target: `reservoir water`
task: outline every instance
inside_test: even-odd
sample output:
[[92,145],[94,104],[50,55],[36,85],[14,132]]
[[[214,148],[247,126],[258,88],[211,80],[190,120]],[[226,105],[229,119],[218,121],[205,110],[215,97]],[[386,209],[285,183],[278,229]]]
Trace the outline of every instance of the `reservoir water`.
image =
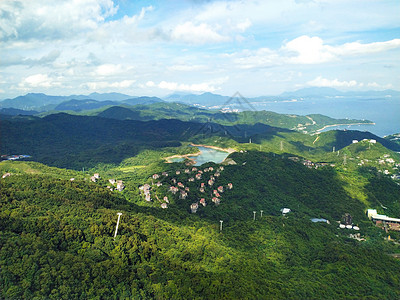
[[225,160],[225,159],[229,154],[228,152],[217,150],[210,148],[198,146],[196,147],[201,151],[201,155],[195,156],[190,157],[189,155],[189,158],[193,159],[196,161],[195,166],[199,166],[205,163],[209,162],[220,163]]
[[[229,154],[229,152],[223,151],[218,150],[206,147],[198,146],[197,147],[201,152],[201,154],[196,156],[188,156],[189,159],[193,159],[196,163],[193,165],[198,166],[208,162],[220,163],[224,161],[225,159]],[[168,161],[171,162],[181,162],[186,158],[180,157],[176,157],[174,158],[169,158]]]

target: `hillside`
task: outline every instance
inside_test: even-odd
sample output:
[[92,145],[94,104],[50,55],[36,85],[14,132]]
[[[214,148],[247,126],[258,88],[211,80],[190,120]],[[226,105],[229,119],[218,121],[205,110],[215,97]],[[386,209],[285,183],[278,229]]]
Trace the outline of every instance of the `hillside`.
[[[96,297],[181,299],[262,298],[286,299],[290,298],[313,299],[362,298],[395,299],[400,296],[399,261],[386,254],[398,251],[397,246],[383,241],[384,231],[375,228],[363,213],[364,205],[348,195],[333,169],[313,170],[284,158],[257,152],[231,154],[237,165],[225,166],[217,183],[233,182],[233,189],[224,192],[219,207],[211,203],[193,215],[188,208],[192,200],[171,202],[168,209],[140,206],[127,202],[124,198],[136,194],[134,201],[145,202],[135,186],[132,193],[110,192],[101,182],[93,183],[80,177],[70,182],[69,176],[81,175],[32,163],[14,162],[12,175],[0,180],[1,265],[0,280],[2,298],[63,298]],[[346,212],[350,212],[366,241],[362,242],[348,237],[349,231],[338,230],[336,222]],[[371,203],[378,194],[389,195],[394,191],[391,184],[373,176],[368,187]],[[312,223],[309,217],[324,217],[331,219],[331,224]],[[118,212],[122,212],[117,238],[113,239]],[[282,206],[292,208],[292,213],[283,218],[279,211]],[[170,171],[182,168],[181,164],[163,164]],[[11,164],[2,162],[0,166],[2,172],[8,171]],[[219,230],[219,219],[224,220],[222,233]],[[252,210],[257,212],[255,222]],[[390,206],[390,198],[384,204]]]
[[253,125],[259,123],[271,126],[295,130],[304,133],[314,133],[322,129],[327,126],[338,124],[373,123],[368,120],[342,119],[336,119],[321,115],[311,115],[303,116],[297,115],[279,114],[274,112],[262,110],[260,111],[251,111],[233,112],[211,109],[207,109],[180,103],[151,103],[147,105],[135,105],[131,107],[125,106],[121,108],[117,107],[104,108],[103,110],[96,110],[84,112],[82,114],[94,115],[121,120],[127,119],[142,120],[177,119],[184,121],[200,122],[204,123],[208,122],[212,122],[227,126],[239,125],[240,124]]
[[141,150],[149,148],[178,147],[182,141],[189,141],[193,138],[198,137],[224,136],[234,139],[239,142],[245,140],[250,136],[263,133],[263,134],[274,135],[288,130],[271,127],[263,124],[232,126],[223,127],[219,124],[211,123],[204,124],[195,122],[185,122],[175,119],[167,120],[163,119],[155,121],[118,120],[105,118],[71,115],[64,113],[59,113],[40,118],[28,119],[24,122],[11,120],[4,120],[0,129],[2,140],[0,151],[1,155],[20,154],[30,154],[34,160],[55,166],[73,168],[91,167],[101,163],[120,163],[123,159],[138,154]]

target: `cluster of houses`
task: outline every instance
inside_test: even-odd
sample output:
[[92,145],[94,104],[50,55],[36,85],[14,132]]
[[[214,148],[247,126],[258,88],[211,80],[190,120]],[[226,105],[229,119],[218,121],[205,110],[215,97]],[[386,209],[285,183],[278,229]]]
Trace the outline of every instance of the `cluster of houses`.
[[[122,180],[110,179],[109,178],[109,183],[112,185],[109,185],[106,187],[112,191],[116,190],[121,192],[122,191],[124,190],[125,186]],[[100,177],[99,173],[94,173],[94,175],[90,177],[90,180],[93,182],[97,182],[100,178]],[[75,179],[73,178],[69,179],[72,181]]]
[[[207,204],[206,198],[208,194],[214,204],[219,205],[221,200],[220,198],[225,189],[232,189],[233,187],[232,183],[228,183],[225,187],[221,185],[214,188],[217,179],[221,174],[225,167],[221,166],[215,169],[212,167],[207,167],[203,169],[199,169],[195,167],[178,170],[175,171],[175,176],[186,175],[184,180],[179,181],[174,177],[169,177],[168,172],[163,172],[160,174],[153,174],[151,184],[146,184],[138,188],[144,196],[146,201],[152,201],[151,192],[152,188],[159,187],[164,184],[160,181],[167,182],[169,185],[167,191],[174,195],[178,195],[179,199],[185,200],[184,199],[188,198],[190,191],[189,183],[193,189],[193,183],[199,182],[197,189],[206,195],[199,200],[200,201],[194,202],[190,205],[190,211],[195,214],[201,204],[204,208]],[[169,203],[168,197],[166,195],[161,201],[158,197],[156,193],[153,193],[154,197],[160,202],[162,208],[167,208]],[[155,183],[153,180],[159,180]]]
[[306,159],[302,159],[298,157],[294,156],[295,157],[288,157],[288,159],[293,161],[295,162],[299,162],[303,164],[305,166],[309,168],[312,168],[317,169],[324,166],[328,166],[329,165],[333,167],[335,165],[331,165],[327,163],[321,162],[319,162],[315,163],[311,161]]

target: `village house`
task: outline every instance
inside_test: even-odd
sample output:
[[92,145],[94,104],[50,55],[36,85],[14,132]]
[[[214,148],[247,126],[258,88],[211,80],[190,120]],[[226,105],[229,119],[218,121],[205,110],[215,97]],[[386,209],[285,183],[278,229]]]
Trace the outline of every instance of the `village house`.
[[206,192],[205,191],[204,187],[200,187],[199,191],[202,193]]
[[220,199],[216,197],[213,197],[212,200],[213,203],[214,201],[215,205],[219,205],[220,203]]
[[196,180],[200,180],[201,178],[201,174],[196,174],[195,176]]
[[154,174],[152,177],[154,180],[159,178],[159,175],[158,174]]
[[232,189],[233,188],[233,184],[232,183],[228,183],[227,185],[228,189]]
[[109,179],[109,183],[113,185],[117,182],[116,181],[115,179]]
[[159,180],[156,184],[157,188],[158,187],[162,186],[162,184]]
[[223,186],[220,186],[217,188],[218,192],[222,193],[224,191]]
[[202,206],[205,207],[206,205],[206,203],[205,198],[201,198],[200,200],[200,204],[204,205]]
[[95,177],[97,179],[101,178],[100,177],[99,173],[96,173],[92,176]]
[[198,208],[198,203],[192,203],[190,207],[192,213],[196,213]]
[[168,208],[167,203],[162,203],[161,206],[161,208],[165,209]]
[[168,177],[168,173],[166,172],[162,172],[162,176],[167,177]]
[[122,191],[125,187],[122,181],[123,180],[119,180],[118,182],[117,180],[117,185],[116,189],[119,191]]
[[187,180],[190,182],[194,182],[195,179],[192,177]]
[[192,169],[192,172],[196,172],[197,170],[196,166],[195,168],[194,166]]
[[184,185],[180,182],[177,183],[178,187],[183,188],[184,188]]
[[189,169],[185,169],[184,172],[188,174],[189,172],[190,174],[190,170]]
[[71,182],[75,180],[75,178],[70,178],[70,180]]
[[2,175],[2,177],[3,179],[7,177],[11,176],[11,173],[6,173]]
[[93,177],[90,177],[91,181],[93,182],[97,182],[97,178],[95,176],[91,176]]
[[178,169],[176,172],[176,175],[179,175],[180,173],[180,171]]
[[167,196],[164,196],[163,200],[168,203],[169,203],[169,200]]
[[172,186],[171,185],[170,190],[173,194],[177,194],[175,193],[178,192],[179,189],[176,187]]

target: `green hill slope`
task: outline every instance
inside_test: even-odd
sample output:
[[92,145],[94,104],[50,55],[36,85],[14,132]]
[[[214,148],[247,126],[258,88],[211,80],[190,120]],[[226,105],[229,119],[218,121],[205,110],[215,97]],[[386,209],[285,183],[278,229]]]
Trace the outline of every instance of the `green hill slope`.
[[[47,298],[54,299],[97,298],[216,299],[226,298],[233,299],[319,299],[358,298],[395,299],[400,296],[399,261],[385,254],[397,251],[395,246],[381,241],[382,230],[376,229],[363,215],[363,206],[346,194],[339,179],[331,169],[321,170],[308,169],[298,163],[257,152],[248,152],[231,155],[238,165],[226,166],[217,182],[223,184],[228,181],[233,183],[233,190],[224,192],[219,206],[211,204],[191,215],[186,206],[192,202],[180,203],[178,198],[167,210],[156,207],[141,207],[125,201],[124,193],[112,192],[98,184],[77,178],[74,182],[67,179],[72,174],[63,175],[65,179],[58,179],[56,170],[29,163],[19,163],[14,166],[18,173],[0,180],[0,292],[1,298]],[[309,216],[327,217],[333,221],[341,217],[342,212],[351,212],[367,241],[361,242],[348,238],[348,232],[340,231],[334,222],[330,224],[310,223]],[[386,187],[378,180],[369,187],[371,194],[386,193]],[[280,216],[279,210],[283,205],[292,208],[293,212],[286,217]],[[117,219],[117,212],[122,212],[118,235],[114,241],[113,236]],[[220,218],[224,220],[222,233],[218,230]],[[167,168],[179,168],[180,164],[172,164]],[[259,209],[264,209],[264,216],[260,218]],[[253,221],[253,210],[258,212]],[[58,174],[64,174],[64,170],[58,169]],[[41,169],[50,175],[40,174]],[[38,170],[39,174],[33,174],[32,170]]]

